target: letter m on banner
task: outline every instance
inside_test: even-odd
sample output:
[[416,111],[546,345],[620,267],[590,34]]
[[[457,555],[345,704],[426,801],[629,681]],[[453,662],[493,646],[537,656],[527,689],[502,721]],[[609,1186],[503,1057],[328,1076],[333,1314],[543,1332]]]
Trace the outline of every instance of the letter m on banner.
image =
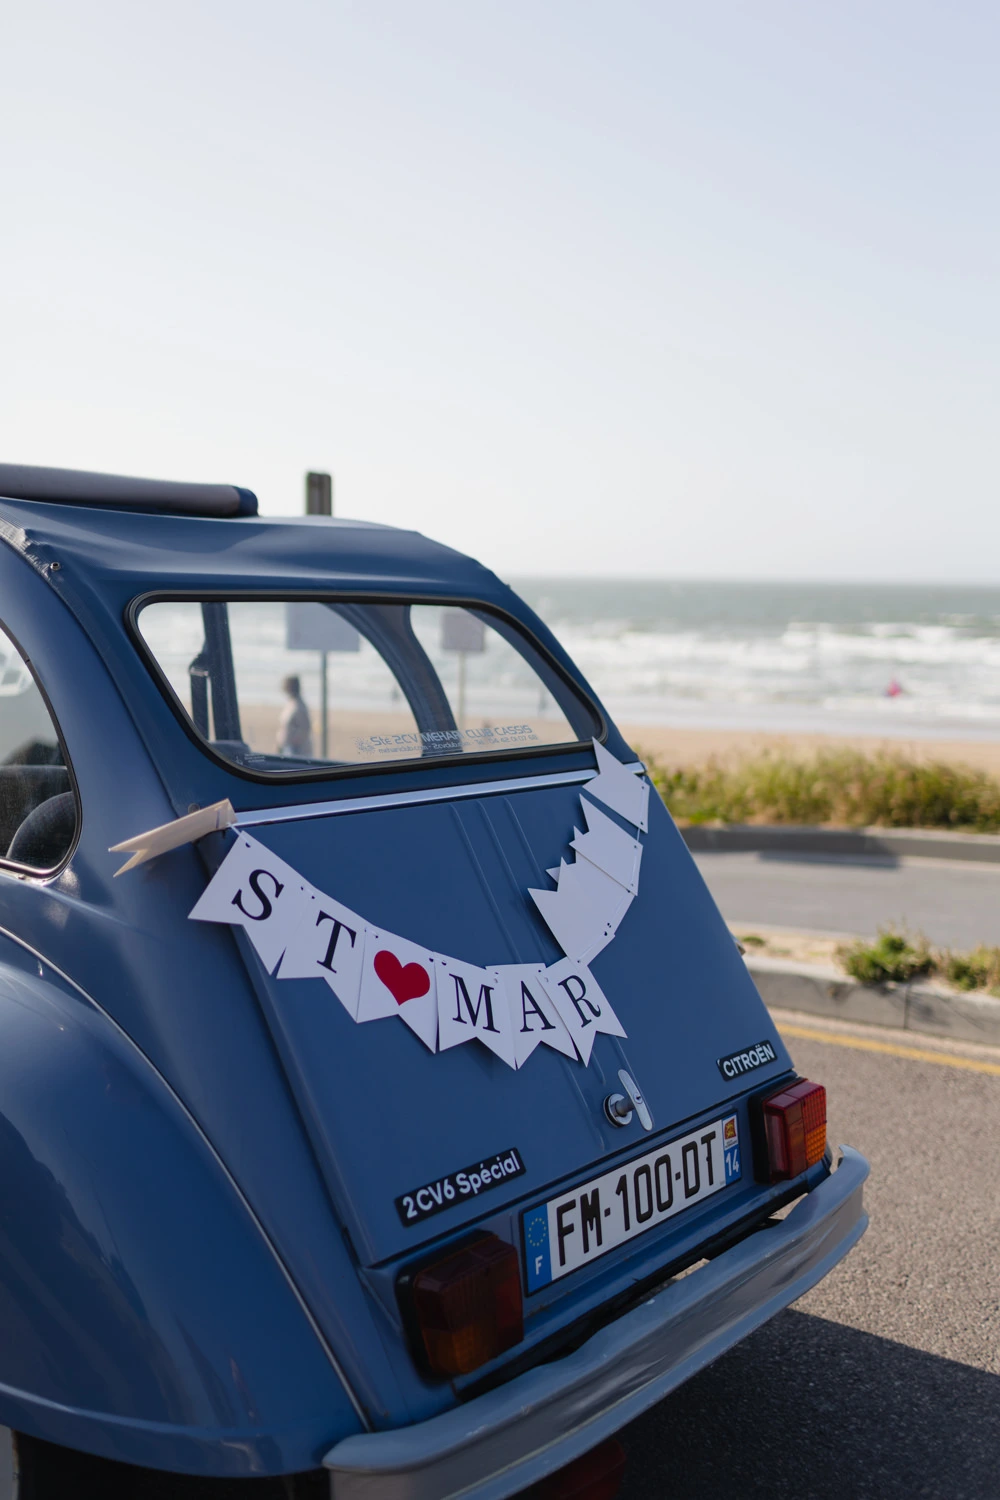
[[483,969],[444,957],[437,960],[438,1044],[442,1051],[474,1039],[481,1042],[512,1068],[516,1067],[515,1049],[506,989],[497,970]]

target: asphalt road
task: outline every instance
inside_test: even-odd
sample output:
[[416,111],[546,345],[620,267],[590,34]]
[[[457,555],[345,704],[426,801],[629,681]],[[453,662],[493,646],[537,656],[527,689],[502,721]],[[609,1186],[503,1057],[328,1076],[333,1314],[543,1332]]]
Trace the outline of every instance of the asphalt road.
[[919,859],[883,860],[741,852],[697,854],[696,862],[728,922],[843,934],[873,935],[880,924],[900,925],[924,933],[934,944],[967,949],[981,943],[1000,944],[1000,865]]
[[[865,1192],[872,1225],[858,1247],[814,1290],[624,1431],[630,1466],[620,1500],[997,1500],[1000,1494],[1000,1075],[966,1070],[961,1059],[1000,1067],[1000,1049],[964,1047],[906,1034],[779,1014],[796,1066],[828,1088],[831,1139],[856,1145],[869,1158],[873,1171]],[[855,1047],[869,1041],[943,1054],[944,1064]],[[794,1036],[792,1028],[820,1034],[822,1041]]]

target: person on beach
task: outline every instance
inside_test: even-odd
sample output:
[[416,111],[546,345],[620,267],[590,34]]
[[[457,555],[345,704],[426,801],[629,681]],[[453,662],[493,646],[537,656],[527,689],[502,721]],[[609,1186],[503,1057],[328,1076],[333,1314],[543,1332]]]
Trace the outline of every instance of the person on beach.
[[282,689],[288,698],[279,718],[277,745],[278,753],[284,756],[311,757],[313,753],[311,723],[308,709],[302,698],[300,679],[296,674],[283,679]]

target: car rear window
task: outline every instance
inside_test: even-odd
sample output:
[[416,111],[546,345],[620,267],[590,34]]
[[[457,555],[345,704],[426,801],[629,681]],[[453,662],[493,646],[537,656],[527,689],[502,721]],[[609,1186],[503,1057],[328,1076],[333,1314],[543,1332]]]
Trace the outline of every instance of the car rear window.
[[150,601],[139,607],[135,620],[144,645],[194,731],[221,757],[252,774],[274,776],[366,767],[433,758],[518,752],[571,745],[601,734],[597,712],[517,626],[491,610],[411,601],[169,598]]

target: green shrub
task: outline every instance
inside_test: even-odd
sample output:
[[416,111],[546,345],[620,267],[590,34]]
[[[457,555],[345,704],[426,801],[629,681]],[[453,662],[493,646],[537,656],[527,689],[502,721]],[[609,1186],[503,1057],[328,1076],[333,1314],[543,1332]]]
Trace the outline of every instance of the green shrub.
[[935,969],[935,958],[924,938],[919,935],[912,939],[893,928],[881,928],[874,942],[857,941],[837,949],[837,958],[847,973],[862,983],[879,984],[891,981],[904,982],[929,974]]
[[979,946],[966,954],[947,952],[941,955],[939,965],[942,976],[956,988],[967,991],[978,989],[996,990],[1000,983],[1000,947]]
[[769,752],[726,763],[712,759],[701,765],[670,768],[650,761],[650,775],[675,818],[683,822],[706,822],[945,828],[982,832],[1000,832],[1000,782],[985,772],[945,762],[917,762],[898,752],[883,751],[870,755],[850,749],[828,749],[807,758]]

